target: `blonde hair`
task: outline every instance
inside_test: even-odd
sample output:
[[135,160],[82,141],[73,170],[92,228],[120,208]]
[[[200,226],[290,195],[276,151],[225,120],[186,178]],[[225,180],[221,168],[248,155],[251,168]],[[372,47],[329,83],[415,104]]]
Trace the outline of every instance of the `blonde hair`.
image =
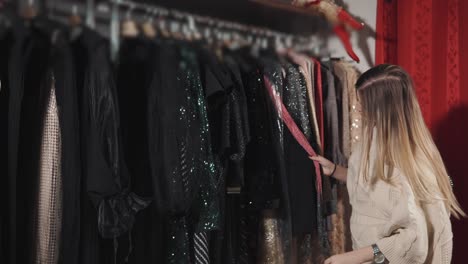
[[363,125],[362,136],[363,148],[360,167],[360,173],[365,180],[369,180],[370,160],[369,154],[372,140],[377,142],[377,154],[373,168],[373,180],[379,179],[394,184],[391,176],[396,167],[406,177],[414,193],[417,200],[421,202],[442,199],[446,207],[455,217],[466,216],[459,204],[452,190],[451,182],[439,152],[424,121],[416,96],[412,79],[400,66],[384,64],[374,67],[366,72],[358,79],[356,86],[363,111]]

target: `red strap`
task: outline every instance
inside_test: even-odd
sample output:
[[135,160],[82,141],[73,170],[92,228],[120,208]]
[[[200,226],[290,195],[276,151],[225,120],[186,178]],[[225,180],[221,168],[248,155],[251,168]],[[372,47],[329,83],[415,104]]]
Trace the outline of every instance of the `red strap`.
[[316,59],[314,58],[310,58],[314,61],[315,69],[315,81],[316,79],[315,99],[317,115],[321,143],[322,150],[326,149],[325,148],[324,131],[324,123],[323,102],[323,92],[322,83],[321,66],[320,62]]
[[[264,76],[265,85],[278,113],[289,130],[294,137],[307,153],[310,156],[317,156],[316,152],[313,149],[305,136],[294,121],[282,101],[280,97],[273,91],[272,84],[266,76]],[[320,167],[319,163],[315,160],[314,162],[316,177],[316,184],[317,192],[320,198],[322,191],[322,183]]]

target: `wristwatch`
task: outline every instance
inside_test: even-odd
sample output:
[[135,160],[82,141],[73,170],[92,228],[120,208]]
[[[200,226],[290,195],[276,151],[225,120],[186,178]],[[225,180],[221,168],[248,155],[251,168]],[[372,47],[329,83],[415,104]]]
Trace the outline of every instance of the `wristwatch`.
[[385,257],[376,244],[374,244],[372,245],[373,251],[374,256],[373,263],[380,264],[381,264],[385,262]]

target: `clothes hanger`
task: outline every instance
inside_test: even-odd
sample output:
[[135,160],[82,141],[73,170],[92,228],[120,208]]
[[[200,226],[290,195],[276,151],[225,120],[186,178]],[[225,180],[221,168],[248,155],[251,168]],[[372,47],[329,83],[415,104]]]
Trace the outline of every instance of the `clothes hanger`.
[[121,35],[124,37],[137,37],[139,33],[138,27],[137,26],[134,20],[133,21],[132,12],[134,7],[132,4],[127,11],[124,21],[122,22]]
[[147,11],[146,18],[144,22],[142,23],[141,27],[143,32],[145,36],[151,39],[156,37],[157,36],[157,32],[156,29],[154,25],[153,17],[150,12],[151,11]]
[[198,41],[201,40],[202,36],[196,24],[194,17],[191,15],[189,16],[187,16],[188,26],[188,28],[192,34],[193,39]]
[[110,30],[110,36],[109,40],[111,55],[111,60],[115,62],[117,59],[120,46],[120,39],[119,35],[120,31],[119,27],[120,27],[119,11],[118,0],[114,0],[116,1],[113,1],[111,6],[110,25],[109,24]]
[[188,41],[192,41],[191,33],[190,32],[187,25],[185,24],[181,24],[181,27],[180,32],[182,35],[183,40]]
[[207,44],[211,46],[213,43],[213,39],[212,28],[208,27],[205,27],[204,30],[203,34],[203,38],[206,43]]
[[82,24],[82,20],[79,14],[78,9],[78,7],[75,3],[74,5],[72,5],[71,13],[68,19],[69,24],[71,29],[69,33],[69,37],[72,41],[73,40],[80,36],[83,31]]
[[166,10],[160,10],[160,9],[156,12],[158,13],[160,17],[158,20],[159,20],[157,24],[161,33],[165,38],[169,38],[172,36],[168,28],[168,24],[166,20],[164,19],[167,18],[169,16],[169,12]]
[[73,4],[72,7],[71,15],[69,16],[68,20],[71,27],[77,27],[81,25],[82,24],[82,20],[78,13],[78,6],[75,4]]
[[175,39],[182,40],[185,38],[183,34],[181,32],[182,28],[180,23],[177,21],[174,20],[169,22],[169,27],[170,37],[174,38]]
[[170,38],[171,36],[171,34],[167,28],[167,24],[165,20],[161,18],[158,18],[158,22],[156,24],[158,29],[161,33],[162,36],[166,38]]
[[0,35],[1,37],[2,33],[6,32],[6,30],[10,28],[13,23],[13,17],[15,17],[18,11],[14,10],[12,5],[5,4],[1,7],[2,12],[0,12]]
[[94,29],[95,27],[95,7],[94,0],[87,0],[86,3],[86,24],[89,28]]
[[29,20],[35,18],[38,14],[38,12],[35,1],[33,0],[28,0],[25,7],[21,10],[20,15],[22,17]]

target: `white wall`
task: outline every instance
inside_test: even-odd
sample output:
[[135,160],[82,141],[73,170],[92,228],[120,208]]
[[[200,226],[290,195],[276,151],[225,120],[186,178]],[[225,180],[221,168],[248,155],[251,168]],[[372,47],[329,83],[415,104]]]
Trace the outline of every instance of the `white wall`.
[[[367,24],[366,28],[359,32],[353,32],[351,40],[354,50],[359,57],[361,61],[357,66],[361,71],[365,71],[374,65],[375,59],[375,37],[376,24],[377,0],[343,0],[345,9],[346,9],[353,15],[362,21]],[[350,59],[340,41],[335,35],[329,38],[328,49],[332,57],[345,57],[346,59]],[[368,54],[367,59],[364,53]],[[340,1],[336,1],[338,5]]]

